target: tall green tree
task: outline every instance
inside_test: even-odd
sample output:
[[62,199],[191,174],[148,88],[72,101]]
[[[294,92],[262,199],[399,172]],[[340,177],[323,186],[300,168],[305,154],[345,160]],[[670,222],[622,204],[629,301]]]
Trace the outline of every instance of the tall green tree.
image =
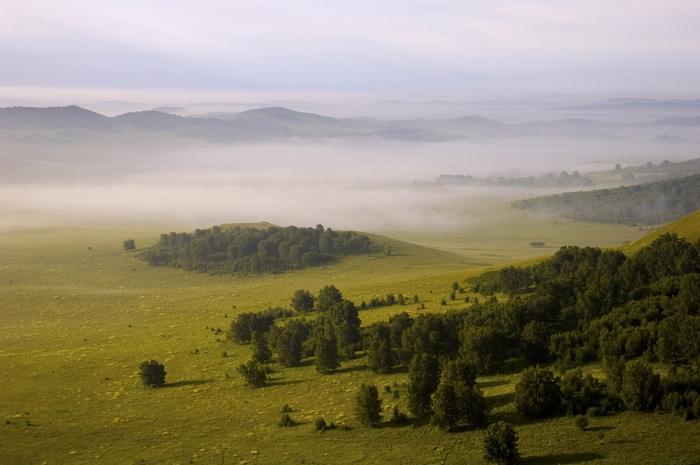
[[510,423],[501,421],[490,425],[487,430],[484,439],[484,457],[487,461],[503,465],[513,465],[519,460],[520,456],[518,448],[518,436],[513,427]]
[[339,303],[343,300],[342,297],[342,293],[333,285],[327,285],[320,290],[316,298],[316,306],[317,310],[322,312],[330,310],[332,306]]
[[366,331],[366,337],[367,363],[369,368],[376,373],[384,374],[390,372],[394,362],[394,358],[391,346],[391,331],[387,322],[378,322],[372,324]]
[[654,408],[660,399],[662,393],[660,376],[654,373],[650,365],[644,362],[638,361],[627,365],[624,371],[620,394],[627,407],[636,410],[650,410]]
[[269,363],[272,357],[272,353],[268,345],[268,342],[265,334],[255,331],[251,333],[251,339],[252,359],[259,363],[264,364]]
[[309,312],[314,309],[315,298],[308,290],[300,289],[294,292],[294,294],[291,299],[291,307],[296,311],[300,313],[305,313]]
[[318,373],[329,374],[339,367],[337,346],[335,333],[331,325],[325,325],[316,327],[314,333],[314,344],[315,368]]
[[440,372],[440,368],[438,360],[436,356],[425,354],[417,354],[412,358],[409,368],[408,403],[408,408],[410,412],[417,416],[423,416],[430,412],[431,397],[439,385]]
[[375,385],[362,383],[355,397],[355,416],[364,426],[375,427],[380,423],[382,417],[381,413],[382,409],[382,402],[379,396],[378,391]]
[[443,383],[441,382],[431,397],[431,412],[432,410],[431,422],[437,426],[447,431],[453,428],[458,422],[460,418],[457,395],[456,396],[454,385],[450,383]]
[[561,405],[562,397],[562,393],[557,379],[550,370],[537,367],[531,367],[526,369],[522,372],[520,381],[516,384],[515,391],[515,403],[516,409],[528,417],[539,417],[544,416],[554,411]]

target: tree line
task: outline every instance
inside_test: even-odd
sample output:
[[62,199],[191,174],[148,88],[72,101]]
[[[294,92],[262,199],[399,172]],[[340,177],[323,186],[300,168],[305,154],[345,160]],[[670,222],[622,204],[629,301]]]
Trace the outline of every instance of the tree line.
[[265,229],[245,227],[222,228],[217,226],[207,229],[197,229],[192,233],[178,233],[162,234],[158,243],[142,252],[140,257],[153,266],[168,266],[217,274],[254,273],[275,273],[329,263],[345,255],[369,252],[370,239],[353,231],[337,232],[318,224],[315,228],[283,227],[272,226]]
[[621,187],[613,189],[601,189],[584,192],[572,192],[520,200],[511,203],[514,208],[542,212],[557,213],[569,218],[584,222],[598,222],[634,225],[641,224],[656,224],[667,223],[700,209],[700,173],[680,178]]

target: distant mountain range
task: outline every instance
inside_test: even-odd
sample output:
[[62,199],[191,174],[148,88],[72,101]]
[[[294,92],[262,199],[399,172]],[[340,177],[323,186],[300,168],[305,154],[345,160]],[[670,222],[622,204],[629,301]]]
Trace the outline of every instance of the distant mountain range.
[[[0,108],[0,131],[49,132],[53,135],[61,131],[76,129],[129,135],[135,131],[162,133],[180,137],[219,141],[259,141],[296,138],[339,138],[375,137],[385,139],[415,141],[443,141],[476,138],[511,137],[562,137],[613,138],[648,133],[649,138],[670,137],[663,132],[664,128],[689,128],[700,127],[700,116],[661,119],[644,123],[615,123],[576,118],[515,124],[505,123],[477,116],[468,116],[446,119],[422,119],[383,121],[366,118],[339,119],[277,107],[263,108],[234,113],[218,112],[186,117],[163,111],[138,111],[110,117],[76,106],[43,108],[25,107]],[[679,104],[672,101],[661,102],[638,99],[616,99],[601,104],[610,105],[634,105]],[[700,105],[700,101],[684,101],[683,105]]]

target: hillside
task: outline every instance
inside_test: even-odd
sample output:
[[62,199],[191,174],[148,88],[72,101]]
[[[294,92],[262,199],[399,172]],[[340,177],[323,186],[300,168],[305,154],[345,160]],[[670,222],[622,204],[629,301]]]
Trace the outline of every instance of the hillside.
[[662,224],[676,219],[700,208],[700,174],[680,178],[621,187],[613,189],[603,189],[584,192],[571,192],[521,200],[511,203],[514,208],[539,212],[556,213],[578,221],[613,223],[634,225],[638,224]]
[[647,235],[620,248],[626,255],[633,254],[643,247],[646,247],[663,234],[676,234],[690,242],[695,242],[700,240],[700,210],[699,210],[656,229]]

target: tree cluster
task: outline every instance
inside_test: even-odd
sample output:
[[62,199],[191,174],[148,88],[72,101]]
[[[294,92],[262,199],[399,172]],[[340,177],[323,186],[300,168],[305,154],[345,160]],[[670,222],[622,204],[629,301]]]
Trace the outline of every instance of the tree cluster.
[[[672,234],[664,234],[629,258],[618,251],[603,251],[596,248],[564,247],[550,258],[528,268],[505,269],[485,274],[472,281],[473,289],[486,295],[503,291],[512,297],[503,303],[491,297],[483,304],[472,304],[470,312],[487,318],[491,328],[501,331],[505,344],[532,364],[554,362],[561,367],[598,360],[602,362],[607,376],[607,388],[597,385],[593,379],[583,378],[568,384],[569,399],[564,389],[563,403],[568,413],[581,414],[591,407],[614,412],[621,402],[631,409],[650,410],[656,408],[678,412],[687,418],[697,417],[693,410],[700,388],[686,373],[700,363],[700,274],[700,241],[693,244]],[[684,381],[664,383],[645,364],[645,368],[625,362],[640,357],[681,367]]]
[[153,266],[169,266],[218,274],[251,273],[275,273],[329,263],[344,255],[367,253],[369,249],[369,238],[354,232],[337,232],[319,225],[315,228],[300,228],[292,226],[282,228],[273,226],[263,229],[247,227],[196,229],[194,233],[177,233],[163,234],[157,244],[142,252],[141,257]]

